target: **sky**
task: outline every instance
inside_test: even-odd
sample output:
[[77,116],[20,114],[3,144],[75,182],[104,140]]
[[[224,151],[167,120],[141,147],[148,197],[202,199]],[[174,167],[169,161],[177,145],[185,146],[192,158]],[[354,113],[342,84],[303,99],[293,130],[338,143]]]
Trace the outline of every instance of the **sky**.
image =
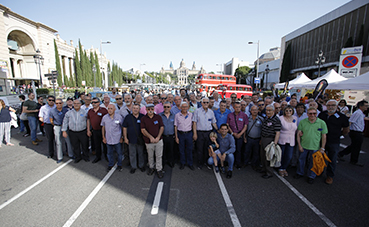
[[102,44],[103,51],[111,61],[116,62],[124,71],[133,67],[141,70],[159,72],[162,66],[167,70],[172,60],[174,68],[178,68],[182,58],[190,69],[194,60],[198,70],[202,65],[207,72],[216,72],[221,70],[217,64],[229,62],[233,57],[252,63],[257,59],[257,45],[248,45],[250,41],[260,43],[260,56],[274,47],[280,47],[282,37],[335,9],[349,2],[348,0],[311,0],[307,1],[295,0],[266,0],[260,1],[240,0],[236,1],[214,0],[210,1],[194,0],[181,1],[171,0],[129,0],[104,1],[66,0],[61,1],[49,0],[3,0],[0,4],[9,8],[14,12],[34,21],[39,22],[57,30],[63,40],[73,40],[76,46],[79,39],[85,48],[100,48],[100,41],[110,41],[111,44]]

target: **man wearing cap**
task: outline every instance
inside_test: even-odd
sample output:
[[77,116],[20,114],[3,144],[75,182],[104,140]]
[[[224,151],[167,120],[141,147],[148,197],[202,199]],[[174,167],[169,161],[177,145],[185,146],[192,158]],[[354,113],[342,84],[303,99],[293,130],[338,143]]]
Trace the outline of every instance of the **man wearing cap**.
[[[104,115],[108,114],[108,110],[99,106],[100,102],[100,100],[96,97],[91,100],[93,101],[92,102],[93,108],[88,111],[87,116],[87,133],[88,137],[92,137],[92,138],[91,142],[95,144],[96,153],[96,157],[92,162],[92,163],[96,163],[101,160],[101,158],[102,150],[101,152],[102,138],[103,138],[102,133],[101,121]],[[104,152],[105,156],[107,154],[106,147],[105,145],[104,147]],[[93,132],[91,132],[91,127],[92,129]]]
[[193,138],[196,142],[198,163],[198,168],[201,169],[206,161],[207,160],[208,152],[207,148],[209,144],[209,136],[213,128],[216,130],[218,130],[216,123],[216,119],[213,111],[208,108],[209,100],[208,98],[203,98],[201,104],[202,102],[202,107],[196,109],[193,115],[193,131],[194,133]]
[[73,108],[73,98],[72,97],[68,97],[66,101],[66,106],[62,107],[65,108],[67,110],[72,110]]
[[[152,175],[155,172],[154,165],[156,162],[156,170],[159,178],[163,178],[164,174],[162,170],[162,166],[163,144],[162,135],[164,131],[164,125],[160,116],[154,113],[154,104],[148,104],[146,107],[147,115],[143,116],[141,120],[141,131],[144,136],[143,137],[147,148],[149,165],[148,175]],[[154,156],[155,155],[156,159],[154,162]]]
[[[73,147],[74,154],[76,158],[75,163],[80,162],[83,158],[87,163],[89,160],[87,149],[88,139],[87,133],[86,112],[80,108],[81,104],[80,100],[76,99],[78,100],[74,100],[74,108],[66,113],[63,122],[62,129],[64,138],[68,137],[67,131],[69,128],[69,135],[71,143]],[[82,156],[81,153],[81,146],[82,148]]]

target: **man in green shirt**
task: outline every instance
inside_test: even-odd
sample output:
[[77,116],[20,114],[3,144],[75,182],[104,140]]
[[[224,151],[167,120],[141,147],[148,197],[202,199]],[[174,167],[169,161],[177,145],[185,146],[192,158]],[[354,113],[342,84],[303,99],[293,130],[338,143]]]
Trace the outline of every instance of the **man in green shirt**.
[[298,126],[298,133],[297,140],[300,153],[299,159],[297,167],[297,175],[293,178],[298,179],[303,177],[305,168],[305,163],[307,155],[309,155],[308,168],[307,176],[308,178],[308,183],[311,184],[314,182],[316,175],[311,169],[313,165],[313,160],[312,155],[318,150],[323,153],[325,152],[326,136],[328,130],[325,122],[317,117],[317,109],[311,106],[307,111],[308,118],[301,120]]
[[34,92],[33,94],[32,92],[28,94],[28,100],[24,102],[23,107],[23,112],[27,114],[27,116],[31,132],[31,136],[32,144],[37,145],[38,145],[38,142],[42,142],[42,140],[39,140],[37,137],[37,122],[39,109],[37,107],[37,103],[34,101],[35,97]]

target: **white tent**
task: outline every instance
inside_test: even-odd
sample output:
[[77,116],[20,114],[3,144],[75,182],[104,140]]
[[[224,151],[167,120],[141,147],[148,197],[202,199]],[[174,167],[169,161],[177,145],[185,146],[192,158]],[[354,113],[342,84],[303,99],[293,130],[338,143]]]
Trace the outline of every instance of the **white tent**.
[[330,86],[331,83],[340,82],[347,80],[348,79],[340,75],[333,69],[330,70],[330,71],[321,77],[319,77],[309,82],[297,85],[295,85],[295,87],[299,87],[307,89],[314,89],[319,82],[320,81],[323,79],[326,79],[328,83],[328,85],[327,89],[332,89]]
[[369,72],[367,72],[357,77],[350,79],[344,81],[336,82],[329,84],[328,89],[345,90],[369,90]]
[[[312,80],[310,79],[303,73],[302,73],[299,75],[294,79],[289,82],[288,89],[291,89],[293,87],[297,87],[294,85],[298,84],[300,84],[298,85],[306,83]],[[282,89],[280,88],[284,88],[285,84],[286,83],[279,83],[275,85],[275,88]]]

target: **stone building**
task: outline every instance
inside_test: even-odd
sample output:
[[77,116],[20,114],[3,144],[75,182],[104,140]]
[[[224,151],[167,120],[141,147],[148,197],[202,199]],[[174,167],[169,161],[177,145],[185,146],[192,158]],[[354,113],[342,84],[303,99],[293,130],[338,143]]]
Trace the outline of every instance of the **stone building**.
[[199,71],[198,69],[197,71],[196,66],[194,61],[191,69],[190,69],[185,66],[185,63],[183,59],[182,60],[180,63],[180,67],[176,69],[173,68],[173,65],[171,61],[170,66],[170,68],[168,69],[164,69],[164,67],[161,68],[160,73],[163,74],[172,74],[176,76],[178,81],[177,85],[186,85],[188,84],[188,80],[187,80],[189,75],[195,74],[197,75],[202,73],[206,73],[202,66]]

